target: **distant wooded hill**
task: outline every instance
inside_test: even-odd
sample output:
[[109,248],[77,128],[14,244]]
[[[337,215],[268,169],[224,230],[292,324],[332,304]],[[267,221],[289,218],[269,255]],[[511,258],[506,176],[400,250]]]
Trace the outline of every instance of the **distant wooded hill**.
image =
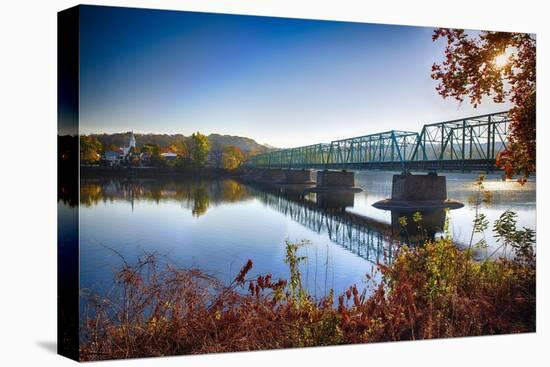
[[[236,146],[246,153],[252,153],[256,154],[275,149],[269,146],[260,144],[250,138],[238,136],[211,134],[208,137],[211,143],[211,149],[213,152],[220,151],[227,146]],[[178,142],[188,142],[192,137],[181,134],[134,134],[136,141],[137,148],[147,144],[159,144],[162,148]],[[95,137],[105,146],[113,144],[118,147],[128,145],[130,140],[131,132],[124,133],[104,134],[90,134]]]

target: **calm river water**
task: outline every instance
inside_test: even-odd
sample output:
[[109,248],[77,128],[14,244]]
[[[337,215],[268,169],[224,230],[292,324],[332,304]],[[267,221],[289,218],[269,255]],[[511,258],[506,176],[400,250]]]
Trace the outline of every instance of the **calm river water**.
[[[399,215],[391,213],[372,207],[373,202],[391,196],[391,173],[364,173],[356,174],[356,184],[364,191],[347,197],[317,197],[313,194],[303,195],[249,186],[231,179],[211,180],[179,180],[121,179],[103,178],[82,180],[80,192],[80,286],[101,293],[107,292],[112,285],[113,269],[121,265],[120,254],[130,263],[143,254],[155,252],[168,261],[183,267],[197,267],[228,282],[233,279],[249,258],[255,263],[250,275],[271,273],[275,277],[288,277],[287,267],[283,260],[285,255],[285,240],[295,241],[309,240],[300,252],[308,257],[302,271],[304,283],[312,294],[319,296],[326,294],[332,287],[337,294],[353,284],[361,285],[366,273],[370,273],[375,261],[391,261],[394,246],[390,234],[404,239],[402,229],[396,222]],[[519,214],[518,225],[536,229],[535,182],[529,182],[523,186],[513,182],[502,182],[496,175],[487,177],[485,187],[493,192],[492,203],[481,209],[492,223],[505,209],[512,209]],[[467,246],[470,240],[474,210],[468,202],[475,191],[473,183],[476,175],[447,175],[448,197],[465,203],[463,208],[451,211],[448,215],[452,234],[459,246]],[[425,225],[429,233],[437,236],[445,220],[445,212],[425,213]],[[485,236],[490,252],[498,246],[489,231]]]

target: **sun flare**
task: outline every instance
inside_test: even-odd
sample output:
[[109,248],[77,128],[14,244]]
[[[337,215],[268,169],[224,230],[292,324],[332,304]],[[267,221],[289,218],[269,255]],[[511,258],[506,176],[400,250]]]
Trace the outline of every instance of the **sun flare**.
[[507,53],[503,53],[495,57],[494,62],[495,66],[499,68],[501,68],[505,67],[508,63],[509,59],[509,55],[505,54]]
[[512,58],[515,54],[517,50],[513,47],[507,47],[504,52],[501,53],[496,56],[493,60],[494,65],[498,68],[502,68],[506,66],[512,62]]

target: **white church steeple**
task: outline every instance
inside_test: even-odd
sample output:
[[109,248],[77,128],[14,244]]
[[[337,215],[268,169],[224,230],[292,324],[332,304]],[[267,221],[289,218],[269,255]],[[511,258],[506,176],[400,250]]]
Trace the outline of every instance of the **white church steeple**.
[[130,140],[128,146],[124,146],[121,148],[123,152],[123,155],[126,156],[129,154],[132,149],[136,147],[136,142],[134,134],[132,129]]
[[135,148],[136,146],[136,142],[135,137],[133,131],[133,129],[131,135],[129,145],[130,148]]

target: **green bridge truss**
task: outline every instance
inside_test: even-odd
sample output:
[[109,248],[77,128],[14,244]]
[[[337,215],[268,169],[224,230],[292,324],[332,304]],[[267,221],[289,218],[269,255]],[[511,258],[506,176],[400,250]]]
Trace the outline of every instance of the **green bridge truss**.
[[395,130],[317,144],[293,148],[277,150],[251,157],[245,164],[249,167],[258,168],[311,169],[400,170],[431,171],[497,171],[496,160],[498,154],[506,148],[509,123],[508,111],[501,112],[424,125],[420,133]]

